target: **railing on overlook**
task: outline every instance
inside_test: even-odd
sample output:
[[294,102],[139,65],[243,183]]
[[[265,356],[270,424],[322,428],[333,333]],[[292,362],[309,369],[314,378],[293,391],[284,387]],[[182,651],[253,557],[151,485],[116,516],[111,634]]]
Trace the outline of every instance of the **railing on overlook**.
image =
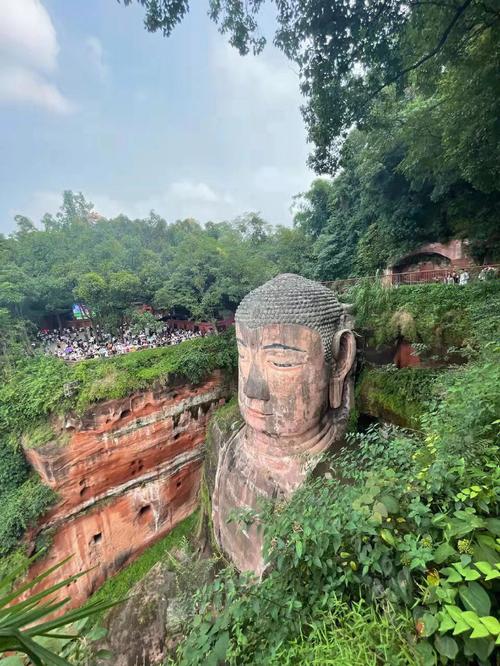
[[[412,285],[421,284],[445,283],[447,278],[451,273],[456,272],[459,276],[461,268],[456,268],[450,266],[444,269],[438,269],[386,274],[381,273],[376,275],[350,278],[331,281],[324,281],[321,283],[330,288],[338,293],[343,293],[347,291],[352,287],[368,280],[373,281],[377,281],[386,286]],[[469,275],[469,282],[477,279],[486,266],[471,266],[466,269]],[[494,269],[495,272],[493,277],[487,277],[488,280],[500,278],[500,264],[489,264],[488,267]]]

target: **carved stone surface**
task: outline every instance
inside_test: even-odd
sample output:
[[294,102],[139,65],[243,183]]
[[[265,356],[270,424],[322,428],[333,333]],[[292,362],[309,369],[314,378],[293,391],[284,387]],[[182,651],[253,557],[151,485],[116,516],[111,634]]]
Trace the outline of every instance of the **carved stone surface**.
[[[203,445],[207,423],[214,409],[223,404],[230,391],[220,372],[216,372],[198,385],[183,384],[135,394],[120,400],[113,400],[95,405],[80,418],[68,419],[59,426],[69,434],[65,445],[50,443],[39,448],[26,450],[27,457],[44,482],[58,493],[58,501],[40,521],[32,537],[49,528],[52,533],[51,545],[45,557],[34,562],[29,575],[33,577],[70,555],[74,556],[44,581],[43,586],[53,584],[65,577],[84,571],[89,571],[71,585],[71,605],[79,605],[111,575],[166,534],[196,509],[203,464]],[[61,595],[66,596],[67,591],[63,589]]]
[[341,327],[344,321],[342,306],[331,291],[319,284],[296,275],[282,274],[271,280],[245,297],[236,313],[236,330],[239,354],[239,407],[246,425],[221,448],[213,497],[213,518],[215,534],[219,544],[240,570],[250,570],[262,575],[265,565],[262,555],[262,536],[256,523],[243,529],[239,522],[227,521],[235,513],[249,509],[258,512],[263,501],[289,497],[301,483],[324,451],[342,439],[350,410],[353,389],[352,372],[356,349],[353,331]]

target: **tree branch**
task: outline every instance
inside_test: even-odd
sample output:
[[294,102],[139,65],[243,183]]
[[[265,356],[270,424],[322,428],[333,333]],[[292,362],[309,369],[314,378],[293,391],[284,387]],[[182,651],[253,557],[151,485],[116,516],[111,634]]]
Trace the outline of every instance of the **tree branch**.
[[455,14],[449,24],[444,31],[434,49],[433,49],[416,62],[400,71],[397,75],[385,82],[374,91],[370,95],[366,101],[368,102],[380,93],[383,89],[396,82],[408,73],[417,69],[426,62],[436,56],[443,47],[457,22],[472,2],[472,0],[465,0],[461,5],[456,8]]

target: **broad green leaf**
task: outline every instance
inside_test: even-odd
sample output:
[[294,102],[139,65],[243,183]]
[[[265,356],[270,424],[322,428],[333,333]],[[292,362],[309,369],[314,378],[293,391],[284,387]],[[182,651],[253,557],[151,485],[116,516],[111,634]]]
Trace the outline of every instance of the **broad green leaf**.
[[458,652],[458,645],[454,639],[449,636],[443,636],[437,635],[434,640],[434,645],[436,649],[439,654],[453,660],[457,656]]
[[476,582],[471,582],[466,585],[461,585],[459,588],[459,595],[466,609],[472,610],[480,616],[485,616],[490,614],[491,602],[488,594],[482,586]]
[[458,635],[467,631],[471,631],[471,627],[462,619],[456,623],[456,624],[454,629],[452,633],[453,636]]
[[380,530],[380,535],[383,541],[388,544],[388,545],[393,546],[395,545],[396,541],[393,534],[390,530],[384,528]]
[[448,581],[448,582],[453,583],[458,582],[462,582],[463,578],[461,574],[455,569],[450,567],[446,567],[440,571],[440,573],[446,576]]
[[487,529],[496,536],[499,537],[500,535],[500,518],[495,518],[491,517],[493,518],[487,518],[485,522],[486,524]]
[[422,616],[421,621],[423,624],[422,636],[427,637],[431,636],[438,629],[439,623],[437,617],[430,613],[426,613]]
[[487,581],[495,579],[500,577],[500,571],[496,570],[489,562],[482,561],[480,562],[475,562],[475,566],[485,575],[485,580]]
[[500,634],[500,623],[496,617],[490,616],[480,617],[481,621],[492,635],[496,636]]
[[385,506],[388,512],[392,514],[395,514],[399,512],[399,502],[394,496],[390,495],[382,495],[379,499]]
[[474,628],[474,629],[470,636],[470,638],[474,639],[479,638],[486,638],[490,636],[490,633],[487,628],[483,625],[479,625]]
[[443,543],[435,551],[433,559],[437,564],[441,564],[451,557],[455,555],[456,551],[451,545],[447,543]]
[[491,638],[473,639],[469,637],[464,637],[464,653],[467,655],[475,655],[482,661],[486,661],[493,650],[495,646],[495,642]]
[[457,606],[447,605],[445,606],[446,610],[450,616],[455,622],[459,622],[461,620],[462,612]]
[[441,613],[441,622],[438,629],[439,633],[443,634],[450,630],[455,628],[455,623],[453,619],[449,615],[444,609]]
[[417,644],[416,649],[418,653],[421,658],[423,666],[434,666],[436,663],[436,654],[431,644],[427,641],[419,641]]

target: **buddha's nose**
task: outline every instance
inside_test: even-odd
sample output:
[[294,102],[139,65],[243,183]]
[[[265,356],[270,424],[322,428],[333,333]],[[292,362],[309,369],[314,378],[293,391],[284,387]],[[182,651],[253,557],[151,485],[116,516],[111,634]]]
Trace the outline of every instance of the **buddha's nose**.
[[265,378],[260,371],[256,363],[252,363],[248,377],[248,378],[244,387],[244,393],[248,398],[262,400],[269,400],[270,395],[266,379]]

